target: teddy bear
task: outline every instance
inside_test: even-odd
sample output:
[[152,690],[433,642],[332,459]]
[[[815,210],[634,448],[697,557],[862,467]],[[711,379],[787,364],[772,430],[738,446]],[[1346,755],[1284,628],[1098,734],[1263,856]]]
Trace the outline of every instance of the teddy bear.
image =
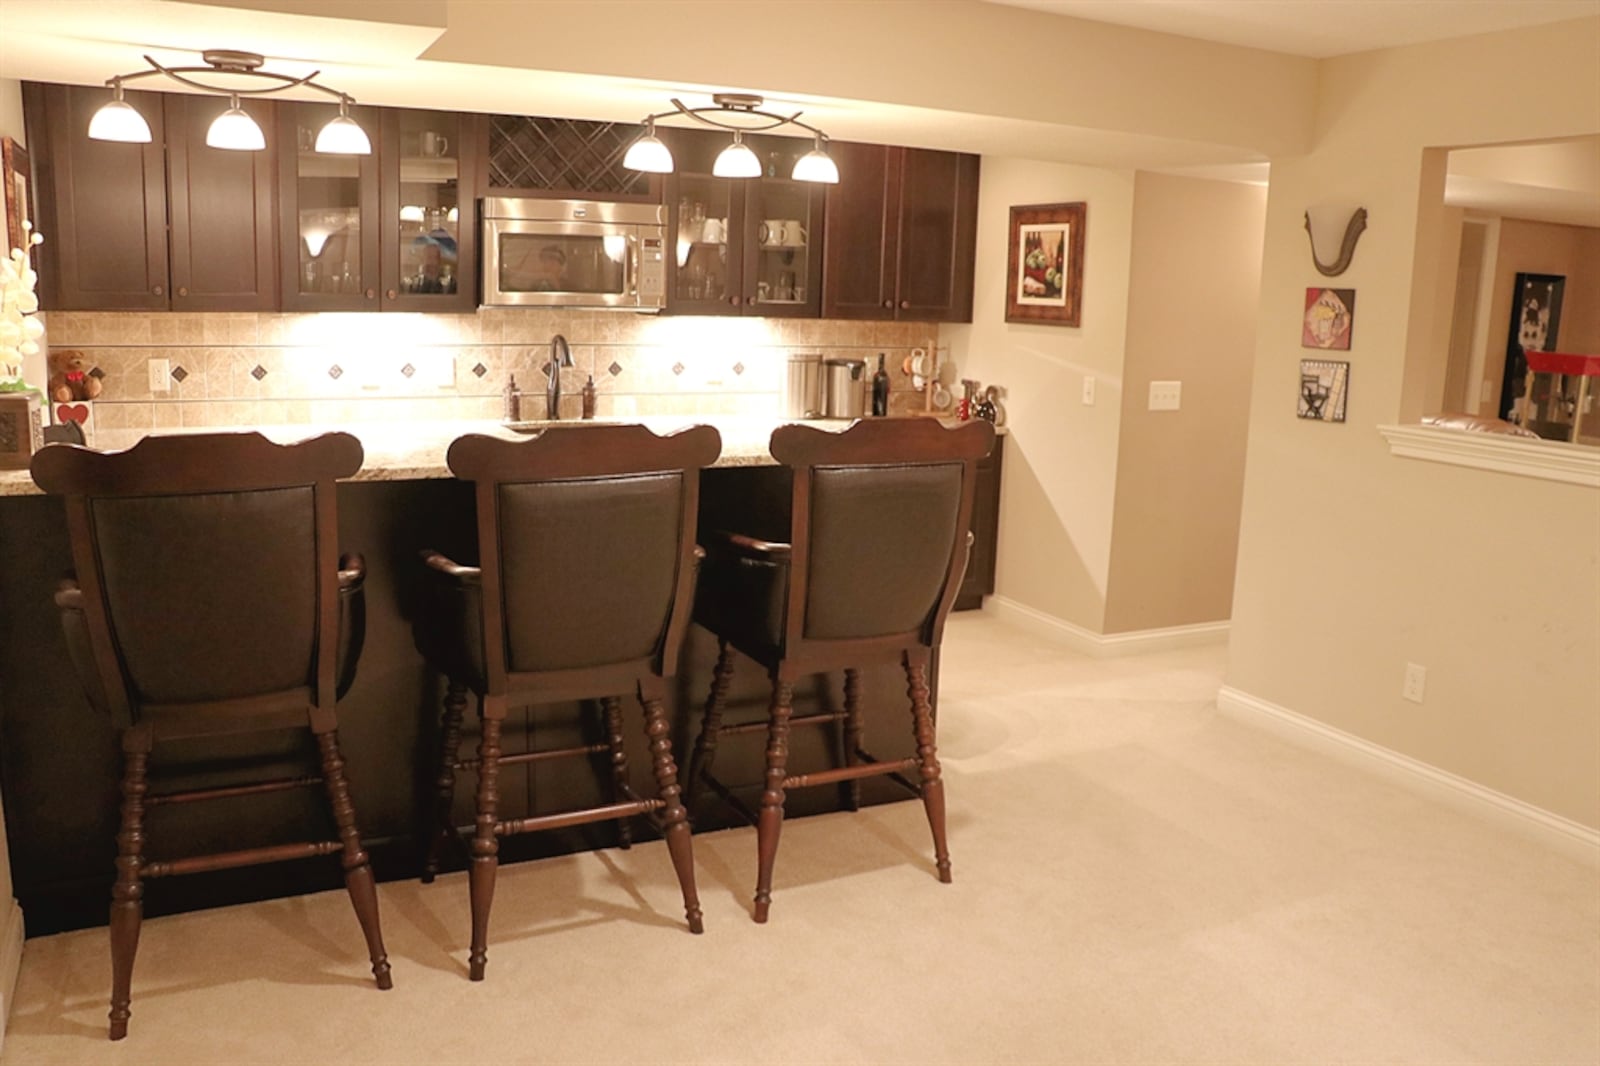
[[91,367],[83,352],[76,350],[64,349],[49,352],[49,365],[48,392],[52,401],[60,403],[92,400],[99,396],[102,390],[101,379],[88,373]]

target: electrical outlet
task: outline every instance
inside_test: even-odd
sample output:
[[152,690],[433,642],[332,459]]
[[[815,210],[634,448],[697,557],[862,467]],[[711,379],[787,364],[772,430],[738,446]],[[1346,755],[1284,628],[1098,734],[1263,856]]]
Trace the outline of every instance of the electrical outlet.
[[153,359],[148,359],[147,366],[149,392],[166,392],[171,390],[170,364],[168,359]]
[[1148,409],[1153,411],[1160,410],[1179,410],[1181,400],[1181,381],[1151,381],[1149,389]]
[[1406,664],[1402,695],[1406,700],[1421,704],[1424,698],[1426,679],[1426,667],[1413,663]]
[[1096,382],[1094,376],[1087,376],[1083,379],[1082,392],[1082,401],[1083,405],[1093,406],[1095,402],[1095,392]]

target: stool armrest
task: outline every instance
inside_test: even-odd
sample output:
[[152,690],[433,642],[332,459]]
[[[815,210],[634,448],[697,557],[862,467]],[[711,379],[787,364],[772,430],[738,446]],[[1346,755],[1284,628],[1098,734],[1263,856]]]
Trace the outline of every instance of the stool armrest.
[[477,585],[481,583],[481,568],[459,565],[441,553],[431,550],[424,550],[421,554],[422,561],[431,571],[453,579],[460,585]]
[[776,563],[788,561],[793,549],[789,543],[768,541],[729,531],[710,531],[706,538],[711,551],[720,554],[731,554],[756,561]]
[[338,580],[340,592],[352,591],[361,588],[364,581],[366,570],[364,557],[357,553],[346,553],[341,556],[339,565]]

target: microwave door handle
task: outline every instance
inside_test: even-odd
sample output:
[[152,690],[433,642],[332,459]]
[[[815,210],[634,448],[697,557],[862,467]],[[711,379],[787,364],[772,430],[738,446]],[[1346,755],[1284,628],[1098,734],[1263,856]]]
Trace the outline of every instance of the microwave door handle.
[[630,233],[627,238],[628,249],[626,282],[628,294],[637,301],[638,293],[639,251],[639,239],[637,233]]

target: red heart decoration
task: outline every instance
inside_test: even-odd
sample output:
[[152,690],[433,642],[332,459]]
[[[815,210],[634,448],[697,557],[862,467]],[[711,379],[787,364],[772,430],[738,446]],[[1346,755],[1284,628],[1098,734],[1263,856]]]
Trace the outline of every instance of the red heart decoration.
[[56,416],[59,421],[63,422],[70,421],[85,425],[90,416],[90,409],[88,404],[61,404],[56,409]]

